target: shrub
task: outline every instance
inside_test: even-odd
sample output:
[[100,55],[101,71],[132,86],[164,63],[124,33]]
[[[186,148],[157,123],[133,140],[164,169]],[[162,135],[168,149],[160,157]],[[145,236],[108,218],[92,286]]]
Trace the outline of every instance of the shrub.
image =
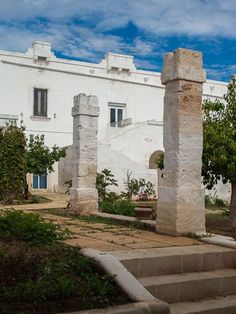
[[145,179],[139,179],[139,192],[138,197],[139,195],[139,200],[148,200],[150,197],[155,195],[154,185],[149,181],[146,182]]
[[27,171],[26,154],[26,139],[24,133],[24,128],[22,125],[19,129],[14,122],[11,122],[4,131],[0,132],[0,197],[0,202],[4,204],[12,204],[16,199],[20,200],[24,200],[25,176]]
[[228,206],[227,202],[226,202],[222,199],[218,197],[217,196],[214,200],[214,205],[217,207],[227,207]]
[[112,202],[108,200],[104,200],[101,204],[101,210],[104,212],[112,214],[128,216],[134,217],[134,211],[135,205],[130,201],[132,200],[121,199],[115,200],[117,201]]
[[229,204],[227,202],[220,198],[216,196],[215,198],[211,198],[209,195],[205,195],[205,207],[209,208],[210,207],[217,207],[224,208],[229,206]]
[[13,239],[20,240],[34,244],[51,244],[55,242],[59,241],[63,239],[68,235],[68,231],[60,231],[59,226],[50,222],[45,222],[38,214],[32,213],[25,213],[21,211],[8,210],[1,215],[0,216],[0,238],[5,239]]
[[212,202],[210,196],[209,195],[205,195],[205,207],[211,207],[212,206]]
[[139,200],[148,200],[150,197],[155,195],[154,187],[152,183],[149,181],[146,182],[145,179],[141,178],[138,180],[134,178],[131,178],[132,172],[127,171],[127,175],[126,179],[122,180],[124,181],[124,185],[126,189],[126,192],[123,192],[123,196],[128,197],[126,198],[130,199],[134,196],[138,196],[139,198]]
[[139,184],[137,179],[133,178],[131,178],[132,172],[127,171],[127,174],[126,179],[123,180],[124,185],[126,190],[126,192],[123,192],[123,195],[129,199],[131,199],[133,195],[134,196],[138,195],[139,189]]
[[110,170],[106,169],[103,169],[101,173],[97,173],[96,182],[96,187],[98,191],[98,194],[99,202],[102,202],[107,196],[110,192],[108,188],[112,186],[118,186],[117,181],[114,177]]

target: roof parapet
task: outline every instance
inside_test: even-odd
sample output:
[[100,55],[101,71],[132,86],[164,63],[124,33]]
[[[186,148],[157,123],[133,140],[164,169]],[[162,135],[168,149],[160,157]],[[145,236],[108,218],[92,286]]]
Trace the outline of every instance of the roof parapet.
[[27,54],[34,59],[35,62],[39,61],[40,62],[45,62],[45,63],[49,62],[50,59],[55,57],[55,56],[51,49],[51,43],[48,42],[34,41],[32,45],[32,48],[29,48]]
[[127,55],[117,54],[109,52],[102,61],[101,63],[102,63],[106,66],[107,70],[108,71],[129,72],[136,69],[133,58],[133,56]]

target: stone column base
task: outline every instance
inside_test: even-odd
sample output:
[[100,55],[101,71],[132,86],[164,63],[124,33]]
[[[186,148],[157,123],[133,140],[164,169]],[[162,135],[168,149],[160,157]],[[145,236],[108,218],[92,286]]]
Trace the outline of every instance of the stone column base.
[[200,188],[199,189],[188,187],[180,187],[176,188],[172,187],[160,187],[158,192],[159,194],[159,199],[157,205],[157,217],[156,232],[176,236],[179,235],[191,233],[198,234],[205,234],[205,213],[204,194],[204,190]]
[[70,209],[80,214],[87,215],[88,215],[92,212],[98,210],[98,205],[97,201],[98,197],[97,189],[95,188],[71,188],[70,191]]

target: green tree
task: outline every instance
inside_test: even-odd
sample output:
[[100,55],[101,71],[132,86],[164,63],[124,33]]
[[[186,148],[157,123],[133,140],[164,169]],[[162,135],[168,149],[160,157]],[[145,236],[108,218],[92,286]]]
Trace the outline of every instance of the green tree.
[[25,175],[27,170],[26,155],[26,140],[24,132],[24,128],[21,124],[21,127],[17,127],[13,121],[12,123],[8,124],[6,129],[0,132],[0,202],[4,204],[14,203],[13,202],[15,199],[22,200],[24,196],[25,179]]
[[60,148],[54,145],[51,150],[44,144],[44,135],[37,135],[35,136],[31,135],[27,141],[24,132],[25,128],[23,126],[17,127],[15,123],[10,123],[3,132],[0,132],[0,202],[4,204],[12,203],[16,200],[22,200],[24,197],[28,199],[28,188],[26,178],[26,173],[32,173],[39,175],[46,172],[53,172],[53,164],[62,157],[65,157],[65,148]]
[[46,146],[44,142],[45,138],[44,135],[40,135],[33,136],[35,135],[30,135],[27,145],[27,172],[29,173],[33,173],[37,175],[44,174],[46,169],[49,173],[53,172],[53,165],[57,160],[58,162],[60,158],[65,157],[66,153],[64,148],[59,148],[58,146],[54,145],[51,150]]
[[233,75],[229,84],[227,92],[224,96],[224,102],[217,99],[213,102],[208,99],[203,102],[203,151],[202,162],[203,160],[202,174],[204,178],[204,183],[209,190],[221,179],[224,183],[230,182],[232,189],[230,207],[230,218],[231,216],[233,226],[236,226],[236,79]]
[[[65,148],[59,148],[58,146],[54,145],[51,150],[46,146],[44,142],[45,138],[44,135],[37,135],[35,136],[31,134],[28,141],[26,158],[27,162],[27,173],[33,173],[37,175],[41,175],[46,171],[49,173],[53,172],[53,164],[66,155]],[[26,182],[25,197],[28,198],[28,186]]]

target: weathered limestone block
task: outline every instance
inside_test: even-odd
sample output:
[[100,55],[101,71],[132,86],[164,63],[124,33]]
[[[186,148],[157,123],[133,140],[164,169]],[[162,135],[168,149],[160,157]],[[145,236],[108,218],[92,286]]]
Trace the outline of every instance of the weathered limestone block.
[[164,68],[162,72],[161,79],[163,84],[167,84],[165,83],[176,80],[183,80],[193,82],[197,82],[201,83],[205,82],[206,78],[205,72],[202,68],[202,56],[200,52],[180,48],[172,53],[168,53],[165,57]]
[[74,97],[74,106],[72,107],[73,125],[73,138],[74,158],[72,166],[72,187],[70,190],[70,199],[71,209],[80,213],[81,214],[87,214],[98,209],[98,197],[97,190],[95,186],[96,182],[97,164],[97,140],[98,122],[99,110],[97,96],[87,96],[84,94],[80,94]]
[[167,186],[158,188],[159,198],[158,205],[157,231],[168,234],[175,235],[190,233],[200,233],[200,234],[205,232],[205,221],[204,214],[205,216],[204,201],[204,192],[202,189],[189,186],[190,187],[165,187]]
[[201,187],[202,125],[201,105],[202,99],[202,84],[205,80],[205,72],[202,68],[202,58],[201,53],[185,49],[177,49],[176,51],[165,56],[164,68],[161,76],[162,82],[165,86],[164,109],[164,128],[163,132],[165,153],[163,177],[163,181],[158,191],[157,231],[163,233],[174,235],[189,233],[205,233],[204,204],[204,192]]

